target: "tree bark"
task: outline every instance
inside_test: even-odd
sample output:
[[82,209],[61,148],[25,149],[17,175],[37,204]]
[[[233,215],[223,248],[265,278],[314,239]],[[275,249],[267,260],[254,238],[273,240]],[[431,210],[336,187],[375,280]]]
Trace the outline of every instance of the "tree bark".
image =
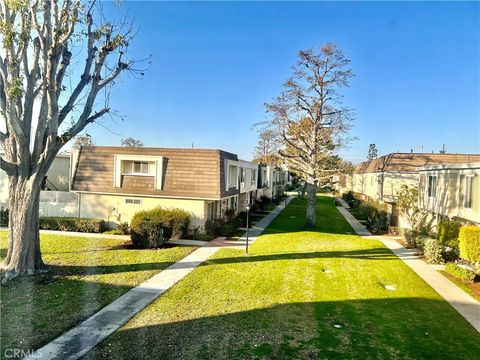
[[13,278],[19,275],[32,275],[44,272],[46,268],[42,260],[40,248],[39,227],[39,206],[40,190],[41,184],[37,181],[30,178],[26,178],[15,176],[9,176],[9,243],[7,255],[0,267],[5,271],[5,279]]
[[307,206],[305,222],[305,227],[308,228],[313,228],[315,227],[316,217],[316,194],[317,186],[315,182],[308,182],[307,180],[306,184],[307,198]]
[[305,196],[305,194],[307,186],[307,182],[304,182],[303,186],[302,187],[301,198],[303,199]]

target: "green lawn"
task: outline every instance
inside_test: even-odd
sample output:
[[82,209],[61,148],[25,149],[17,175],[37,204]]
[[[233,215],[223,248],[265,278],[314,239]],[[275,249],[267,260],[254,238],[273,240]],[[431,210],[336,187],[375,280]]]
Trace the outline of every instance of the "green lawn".
[[[85,319],[129,290],[193,251],[194,247],[175,247],[159,250],[137,250],[127,248],[128,241],[117,239],[103,239],[50,235],[41,235],[41,246],[44,260],[53,270],[51,274],[38,277],[33,280],[25,278],[14,280],[6,286],[1,287],[1,357],[5,356],[4,349],[14,348],[31,349],[43,345]],[[7,234],[4,230],[0,235],[0,255],[2,259],[6,254]]]
[[[91,359],[315,359],[323,358],[382,359],[397,358],[402,359],[437,358],[478,359],[480,352],[480,335],[445,301],[379,242],[345,234],[353,231],[333,205],[331,198],[319,196],[317,231],[302,231],[306,201],[297,199],[277,218],[253,246],[249,257],[244,257],[241,250],[223,249],[149,306],[85,357]],[[396,291],[385,290],[384,285],[395,285]]]

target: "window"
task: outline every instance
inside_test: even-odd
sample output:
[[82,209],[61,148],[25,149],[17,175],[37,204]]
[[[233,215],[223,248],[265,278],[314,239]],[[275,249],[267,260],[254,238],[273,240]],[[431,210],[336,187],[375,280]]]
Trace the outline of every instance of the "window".
[[244,183],[245,181],[245,177],[246,169],[244,168],[240,168],[240,183]]
[[141,205],[141,201],[140,199],[126,198],[125,200],[125,204],[130,205]]
[[239,167],[230,165],[229,168],[228,187],[237,187],[238,185],[238,178],[237,171],[238,168]]
[[436,176],[429,176],[428,179],[428,196],[433,198],[436,196],[437,178]]
[[212,220],[216,218],[217,210],[217,203],[215,202],[209,202],[207,208],[207,218],[208,220]]
[[123,164],[123,174],[130,175],[148,175],[150,172],[150,166],[149,162],[143,161],[124,161]]
[[251,184],[253,187],[256,183],[256,170],[252,169]]
[[477,209],[479,200],[479,185],[478,176],[465,176],[465,185],[464,204],[464,208],[473,209]]

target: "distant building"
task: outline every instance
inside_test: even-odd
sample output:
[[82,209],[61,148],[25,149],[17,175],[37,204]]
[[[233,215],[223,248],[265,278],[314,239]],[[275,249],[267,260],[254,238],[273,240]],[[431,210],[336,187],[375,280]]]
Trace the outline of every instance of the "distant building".
[[345,182],[351,186],[352,191],[359,193],[364,200],[377,200],[387,204],[389,213],[391,217],[392,225],[398,225],[398,212],[396,208],[396,203],[397,195],[403,185],[419,188],[419,173],[418,168],[429,166],[438,165],[480,162],[480,154],[450,154],[428,153],[392,153],[373,160],[360,163],[357,166],[352,177]]

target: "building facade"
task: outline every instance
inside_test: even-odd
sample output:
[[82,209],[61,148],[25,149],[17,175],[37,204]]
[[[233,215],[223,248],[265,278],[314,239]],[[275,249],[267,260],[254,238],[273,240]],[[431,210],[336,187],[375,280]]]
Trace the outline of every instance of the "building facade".
[[453,164],[425,166],[418,169],[419,173],[419,207],[423,209],[427,210],[436,216],[446,216],[450,218],[458,218],[480,224],[480,162],[478,163]]

